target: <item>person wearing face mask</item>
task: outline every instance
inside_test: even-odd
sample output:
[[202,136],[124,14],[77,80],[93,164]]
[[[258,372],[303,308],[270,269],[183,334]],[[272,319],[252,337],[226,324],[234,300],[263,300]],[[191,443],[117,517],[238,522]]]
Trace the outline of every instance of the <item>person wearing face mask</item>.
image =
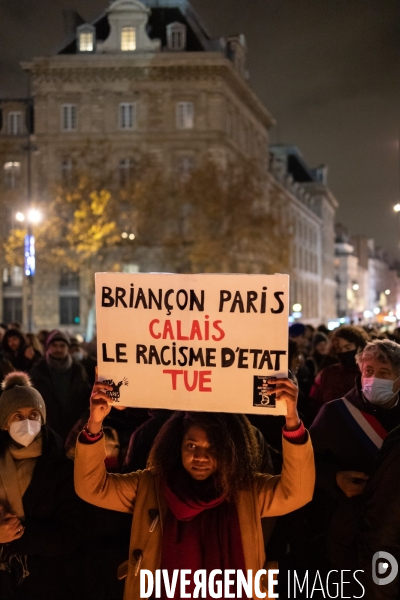
[[78,579],[71,577],[72,563],[72,553],[79,546],[84,517],[84,505],[75,494],[73,484],[73,462],[65,457],[61,439],[46,425],[46,406],[40,393],[32,387],[29,378],[25,373],[15,372],[7,375],[3,383],[3,392],[0,398],[0,572],[0,599],[5,600],[66,600],[77,596],[74,584]]
[[93,386],[95,379],[95,371],[97,364],[97,360],[94,356],[90,356],[87,351],[83,347],[81,341],[76,337],[71,337],[70,339],[69,352],[72,358],[83,366],[87,374],[90,385]]
[[332,348],[339,362],[325,367],[317,374],[310,392],[310,399],[313,405],[318,409],[324,404],[330,401],[342,397],[353,388],[356,378],[360,373],[356,360],[356,354],[363,350],[369,340],[367,333],[361,327],[351,326],[343,326],[335,330],[331,340]]
[[310,429],[310,433],[316,453],[317,482],[313,510],[314,520],[319,515],[322,519],[320,525],[326,536],[328,560],[338,569],[347,569],[352,568],[354,538],[361,509],[363,491],[373,466],[374,460],[388,433],[400,424],[400,405],[399,400],[400,378],[400,346],[391,340],[375,340],[366,345],[363,351],[355,357],[361,372],[357,378],[354,388],[343,397],[329,402],[322,407]]

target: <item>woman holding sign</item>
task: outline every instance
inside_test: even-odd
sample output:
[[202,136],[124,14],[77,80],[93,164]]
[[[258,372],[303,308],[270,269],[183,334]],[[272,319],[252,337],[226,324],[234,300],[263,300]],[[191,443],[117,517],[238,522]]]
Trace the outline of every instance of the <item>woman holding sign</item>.
[[[165,589],[175,589],[169,597],[194,597],[193,592],[200,592],[197,597],[209,597],[209,590],[228,583],[231,593],[240,582],[239,572],[250,578],[246,570],[252,569],[250,598],[260,597],[256,590],[267,591],[268,579],[262,572],[265,562],[261,517],[279,516],[295,510],[309,502],[313,495],[315,474],[313,452],[308,433],[299,419],[297,411],[298,388],[288,379],[275,379],[269,383],[276,385],[277,397],[287,402],[286,426],[283,431],[283,468],[280,477],[257,473],[260,457],[250,422],[242,415],[215,413],[177,412],[162,428],[151,451],[147,469],[123,475],[107,474],[104,464],[105,449],[102,428],[103,420],[110,410],[107,385],[98,381],[93,387],[89,421],[78,438],[75,462],[75,485],[78,495],[88,502],[101,507],[134,514],[128,561],[122,567],[120,577],[127,576],[124,600],[135,600],[141,597],[167,598]],[[215,570],[219,570],[221,581],[204,580],[202,573],[215,577]]]

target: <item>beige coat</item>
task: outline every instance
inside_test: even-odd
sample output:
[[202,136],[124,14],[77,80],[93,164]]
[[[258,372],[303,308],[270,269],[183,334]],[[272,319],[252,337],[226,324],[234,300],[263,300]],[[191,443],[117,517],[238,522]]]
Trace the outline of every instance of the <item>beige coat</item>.
[[[104,440],[91,444],[77,443],[75,462],[75,488],[78,495],[84,500],[99,507],[134,514],[131,535],[124,600],[138,600],[140,596],[140,583],[139,570],[143,568],[153,572],[160,567],[163,527],[163,522],[167,508],[166,502],[158,480],[149,470],[139,471],[128,474],[107,474],[104,464],[105,451]],[[315,479],[315,470],[312,446],[310,440],[300,445],[291,443],[283,438],[283,467],[281,476],[257,474],[252,490],[240,492],[237,505],[246,569],[252,569],[254,574],[265,565],[265,556],[260,518],[283,515],[300,508],[311,500],[313,494]]]

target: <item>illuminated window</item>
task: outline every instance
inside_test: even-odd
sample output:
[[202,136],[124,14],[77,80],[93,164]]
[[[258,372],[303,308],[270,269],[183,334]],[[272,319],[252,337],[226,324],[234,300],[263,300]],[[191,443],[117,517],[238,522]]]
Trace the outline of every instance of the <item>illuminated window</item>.
[[7,130],[10,135],[22,135],[22,111],[13,111],[8,113],[8,126]]
[[179,102],[176,106],[176,125],[178,129],[193,129],[194,125],[194,106],[192,102]]
[[136,51],[136,27],[123,27],[121,31],[121,51]]
[[92,52],[94,48],[94,39],[93,32],[81,32],[79,35],[79,51],[82,52]]
[[184,50],[186,46],[186,26],[181,23],[173,23],[167,26],[167,41],[168,49],[173,50]]
[[75,131],[77,127],[77,108],[75,104],[63,104],[61,108],[61,127],[63,131]]
[[18,183],[21,173],[21,163],[18,161],[9,161],[4,164],[3,168],[4,174],[4,184],[7,189],[14,189],[17,187]]
[[136,107],[135,103],[119,103],[119,128],[126,130],[131,130],[135,129],[136,125]]

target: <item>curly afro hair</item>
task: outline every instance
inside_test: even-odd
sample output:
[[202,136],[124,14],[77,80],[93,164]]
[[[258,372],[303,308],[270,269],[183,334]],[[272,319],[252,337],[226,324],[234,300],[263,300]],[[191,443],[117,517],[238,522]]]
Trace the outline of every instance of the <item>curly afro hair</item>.
[[214,448],[218,466],[214,478],[215,487],[219,494],[223,495],[230,500],[235,498],[239,490],[250,489],[255,475],[259,468],[261,460],[259,448],[252,426],[247,418],[243,415],[220,413],[188,412],[176,412],[164,425],[157,436],[149,456],[147,467],[156,475],[168,480],[176,470],[182,466],[181,449],[183,439],[186,432],[193,426],[201,428],[206,432],[209,442]]

